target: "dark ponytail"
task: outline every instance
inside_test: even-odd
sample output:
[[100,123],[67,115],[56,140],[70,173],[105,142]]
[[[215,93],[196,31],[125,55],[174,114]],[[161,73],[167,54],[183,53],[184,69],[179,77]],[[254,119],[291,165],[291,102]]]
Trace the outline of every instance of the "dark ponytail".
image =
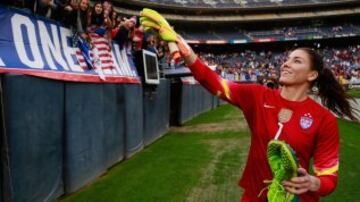
[[353,98],[346,94],[343,88],[336,79],[334,74],[332,73],[330,69],[325,67],[324,65],[322,56],[314,50],[309,48],[297,48],[304,51],[309,55],[312,62],[312,69],[318,71],[318,78],[314,81],[313,86],[316,86],[318,89],[318,94],[321,99],[322,104],[339,116],[342,117],[346,116],[352,120],[358,120],[355,114],[355,109],[351,107],[350,100],[354,100]]

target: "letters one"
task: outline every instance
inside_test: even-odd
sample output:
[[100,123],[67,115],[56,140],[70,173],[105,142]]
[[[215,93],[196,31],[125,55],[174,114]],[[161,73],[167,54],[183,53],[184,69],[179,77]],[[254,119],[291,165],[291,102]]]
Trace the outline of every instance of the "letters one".
[[[22,63],[31,68],[42,69],[46,66],[53,70],[61,70],[60,67],[64,70],[69,70],[69,68],[75,71],[83,72],[83,71],[75,60],[75,48],[69,46],[68,42],[68,38],[72,36],[69,30],[62,27],[39,20],[37,20],[37,28],[34,24],[36,21],[31,21],[29,17],[18,14],[14,14],[11,19],[11,24],[13,32],[13,37],[16,50],[20,60]],[[24,41],[25,36],[29,42],[25,45]],[[27,45],[29,48],[25,49]],[[37,34],[39,35],[37,39]]]
[[[11,26],[12,26],[14,42],[17,53],[22,63],[32,68],[43,69],[44,65],[40,52],[37,41],[35,33],[35,29],[34,25],[31,20],[27,17],[22,15],[16,14],[11,18]],[[30,47],[33,58],[30,58],[28,53],[25,48],[24,43],[24,36],[21,28],[23,25],[26,29],[26,32],[25,32],[28,38],[28,42]]]

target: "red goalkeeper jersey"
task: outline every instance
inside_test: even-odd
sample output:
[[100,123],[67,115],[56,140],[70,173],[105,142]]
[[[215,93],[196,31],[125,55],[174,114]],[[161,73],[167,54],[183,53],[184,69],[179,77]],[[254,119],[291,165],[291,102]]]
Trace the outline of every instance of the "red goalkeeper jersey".
[[190,68],[196,80],[197,80],[213,94],[218,96],[232,104],[238,106],[243,112],[251,131],[251,143],[246,166],[239,184],[244,188],[246,195],[250,201],[266,201],[266,191],[258,196],[262,189],[269,186],[262,181],[272,179],[271,169],[268,164],[267,155],[267,143],[274,138],[278,128],[278,114],[280,110],[284,108],[289,109],[293,112],[290,120],[286,122],[280,135],[279,140],[283,140],[291,146],[295,151],[301,166],[309,171],[310,161],[313,158],[313,165],[314,175],[319,177],[321,182],[320,189],[316,192],[309,192],[299,195],[301,201],[306,202],[319,201],[320,196],[326,195],[330,193],[335,189],[337,182],[337,175],[339,163],[339,133],[336,118],[326,109],[310,98],[300,102],[290,101],[286,100],[280,96],[279,90],[270,89],[260,85],[252,84],[240,84],[223,79],[210,69],[198,58]]

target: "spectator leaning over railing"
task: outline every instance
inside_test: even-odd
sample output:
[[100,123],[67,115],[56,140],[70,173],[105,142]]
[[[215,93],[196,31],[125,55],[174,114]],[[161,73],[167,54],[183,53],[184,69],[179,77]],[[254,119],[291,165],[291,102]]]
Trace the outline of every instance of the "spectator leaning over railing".
[[148,36],[146,40],[145,49],[158,55],[157,45],[157,41],[158,41],[155,35],[151,34],[153,35]]
[[92,12],[89,12],[88,18],[87,25],[90,26],[100,27],[104,25],[104,15],[102,3],[98,1],[99,2],[95,2],[95,3],[91,11]]
[[127,44],[128,43],[130,39],[132,39],[134,29],[137,21],[135,16],[134,16],[129,19],[127,19],[123,22],[119,24],[117,28],[112,29],[112,34],[113,40],[115,40],[119,45],[120,49],[124,48],[125,44]]
[[116,21],[113,27],[113,29],[119,26],[122,21],[123,21],[123,17],[119,15],[117,15]]
[[169,58],[168,57],[170,54],[168,49],[168,45],[166,41],[160,40],[160,41],[157,48],[158,52],[158,56],[159,66],[160,69],[164,69],[168,68],[168,62]]
[[118,19],[118,13],[115,11],[113,11],[111,15],[111,19],[110,17],[111,21],[111,28],[115,28],[118,24],[119,23],[117,19]]
[[133,51],[140,51],[142,49],[143,45],[144,34],[144,30],[142,26],[137,26],[139,27],[134,28],[134,32],[132,40],[133,42]]
[[51,19],[55,19],[55,15],[57,6],[56,5],[54,1],[55,0],[36,0],[34,6],[34,13],[37,15],[43,16]]
[[78,9],[78,2],[77,4],[76,0],[59,0],[57,5],[57,20],[63,23],[66,27],[70,28],[71,27],[74,20],[74,17],[72,16],[75,16],[73,11]]
[[111,1],[107,0],[105,0],[103,3],[104,21],[104,25],[106,29],[106,32],[104,36],[106,37],[109,43],[111,49],[112,38],[112,34],[111,34],[113,26],[113,24],[112,19],[111,19],[114,12],[113,6]]
[[87,28],[88,16],[89,4],[89,0],[80,0],[80,1],[77,8],[72,11],[73,23],[73,25],[72,25],[75,32],[84,39],[88,39]]
[[96,1],[91,11],[88,15],[88,30],[89,32],[93,32],[107,39],[109,46],[110,50],[111,48],[111,40],[112,42],[111,35],[111,21],[107,15],[105,15],[105,13],[103,5],[99,0],[97,3]]
[[90,39],[90,38],[87,32],[87,28],[89,13],[89,0],[80,0],[80,1],[76,9],[73,9],[69,15],[71,16],[71,23],[72,21],[71,27],[74,33],[73,40],[73,46],[74,46],[78,47],[81,51],[86,63],[88,67],[88,68],[92,69],[94,68],[93,63],[90,56],[91,43],[89,43]]

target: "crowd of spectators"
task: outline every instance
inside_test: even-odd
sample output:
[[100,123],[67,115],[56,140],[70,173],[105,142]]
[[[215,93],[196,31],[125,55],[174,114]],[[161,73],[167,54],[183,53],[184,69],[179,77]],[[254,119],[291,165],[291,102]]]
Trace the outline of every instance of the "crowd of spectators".
[[292,40],[315,39],[354,36],[360,36],[360,24],[355,21],[346,22],[339,20],[337,25],[331,22],[325,21],[320,21],[305,23],[301,26],[292,26],[287,25],[279,26],[273,26],[261,28],[262,24],[252,27],[238,29],[240,27],[229,26],[223,27],[219,27],[215,24],[211,26],[204,25],[200,27],[181,27],[177,30],[185,39],[201,41],[212,40],[222,40],[226,41],[241,40],[253,41],[262,40],[271,40],[275,41]]
[[128,53],[145,49],[157,54],[159,60],[160,68],[165,68],[174,67],[175,63],[170,56],[167,44],[163,41],[160,41],[156,35],[144,31],[143,27],[139,25],[138,18],[134,16],[127,18],[116,12],[111,1],[110,0],[94,1],[91,7],[89,0],[12,0],[14,1],[6,0],[1,3],[2,4],[18,8],[35,15],[44,17],[59,22],[64,26],[72,29],[75,34],[89,43],[89,48],[92,48],[90,33],[95,33],[107,39],[110,47],[113,40],[116,41],[121,49],[125,48]]
[[320,37],[326,38],[333,37],[339,35],[360,35],[360,27],[358,23],[342,23],[342,25],[328,25],[323,22],[319,24],[315,23],[310,25],[302,26],[289,26],[274,28],[269,30],[251,31],[245,31],[247,30],[242,31],[252,38],[252,39],[257,38],[276,38],[280,39],[287,38],[299,38],[299,39],[311,37],[317,37],[322,36]]
[[199,54],[202,59],[211,67],[223,77],[227,79],[238,81],[247,82],[258,82],[264,84],[271,82],[273,86],[277,86],[276,82],[278,77],[279,68],[284,58],[283,54],[277,53],[270,51],[263,51],[259,52],[248,50],[244,50],[244,51],[233,53],[220,54],[202,53]]
[[[205,53],[201,53],[200,56],[209,66],[213,68],[224,78],[242,82],[256,82],[276,87],[278,86],[277,81],[279,77],[279,70],[281,65],[284,61],[288,51],[283,52],[259,51],[244,50],[236,53],[219,54]],[[349,46],[345,48],[332,48],[326,47],[317,50],[323,55],[326,67],[331,69],[338,81],[345,87],[351,87],[354,85],[360,86],[360,45],[356,45],[352,46]]]
[[[219,1],[215,0],[150,0],[150,2],[163,5],[170,6],[182,7],[203,8],[215,7],[218,8],[227,8],[258,7],[262,7],[273,6],[278,7],[291,5],[310,4],[316,4],[334,2],[341,2],[341,0],[260,0],[223,0]],[[141,1],[148,2],[148,0],[137,0],[141,2]]]
[[326,66],[330,68],[338,80],[342,85],[352,87],[352,85],[360,85],[360,45],[350,46],[346,48],[339,49],[335,48],[324,48],[321,53],[324,55],[325,61]]

